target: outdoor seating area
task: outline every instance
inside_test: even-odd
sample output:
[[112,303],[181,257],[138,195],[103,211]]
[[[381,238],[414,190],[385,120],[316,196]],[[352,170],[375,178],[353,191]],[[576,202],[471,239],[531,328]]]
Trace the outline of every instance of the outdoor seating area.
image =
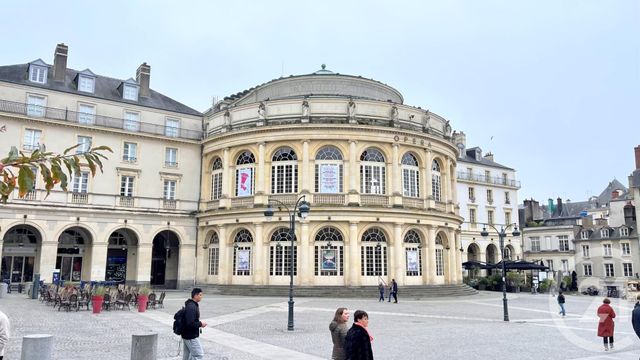
[[163,304],[166,293],[163,291],[158,295],[153,292],[149,292],[149,288],[144,288],[122,285],[106,287],[96,284],[82,283],[84,284],[70,284],[68,283],[62,286],[54,285],[45,285],[40,288],[39,300],[47,306],[52,306],[54,310],[65,310],[67,311],[92,310],[92,300],[96,295],[102,299],[100,310],[110,311],[113,310],[131,310],[131,306],[138,307],[140,299],[145,299],[146,303],[145,310],[149,309],[164,308]]

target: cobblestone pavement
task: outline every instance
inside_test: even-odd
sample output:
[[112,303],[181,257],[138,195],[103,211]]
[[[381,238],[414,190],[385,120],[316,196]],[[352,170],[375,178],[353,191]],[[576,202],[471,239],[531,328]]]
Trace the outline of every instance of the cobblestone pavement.
[[[374,293],[371,299],[336,299],[298,298],[295,304],[295,332],[287,332],[287,299],[206,295],[201,304],[201,318],[209,323],[201,337],[207,359],[217,360],[270,359],[327,359],[332,351],[328,324],[338,306],[347,306],[352,312],[361,308],[369,313],[374,352],[376,359],[460,359],[464,358],[525,359],[637,359],[640,354],[640,342],[629,323],[633,302],[614,299],[612,304],[618,315],[616,319],[616,351],[604,352],[601,341],[596,335],[597,322],[596,309],[601,303],[602,297],[567,296],[567,317],[561,318],[554,297],[546,295],[515,294],[510,296],[509,305],[510,322],[503,322],[501,293],[484,292],[479,295],[462,298],[431,300],[413,300],[400,298],[399,304],[377,302]],[[10,294],[0,300],[0,308],[11,319],[12,333],[5,359],[19,359],[22,337],[27,334],[46,333],[54,335],[55,359],[67,360],[84,359],[130,359],[131,334],[154,330],[159,334],[158,359],[182,359],[178,354],[179,339],[171,331],[172,316],[182,305],[188,296],[187,292],[169,292],[165,301],[165,308],[144,312],[115,310],[95,315],[88,311],[72,312],[58,311],[38,301],[27,299],[24,295]]]

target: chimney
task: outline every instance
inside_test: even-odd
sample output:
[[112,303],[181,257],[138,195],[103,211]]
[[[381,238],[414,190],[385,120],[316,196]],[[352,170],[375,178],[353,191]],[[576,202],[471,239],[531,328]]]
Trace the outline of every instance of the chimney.
[[494,161],[494,155],[490,152],[489,152],[484,155],[485,160],[486,159],[492,161]]
[[616,199],[619,197],[619,192],[618,190],[614,190],[613,192],[612,190],[611,196],[611,200]]
[[597,218],[599,219],[595,219],[595,225],[599,227],[606,226],[608,226],[608,222],[607,219],[603,218]]
[[139,95],[145,97],[150,97],[150,66],[145,62],[139,66],[136,73],[136,80],[140,86],[140,91]]
[[562,216],[563,208],[562,200],[559,196],[557,199],[557,212],[558,216]]
[[63,82],[65,79],[67,64],[68,50],[68,46],[63,43],[59,43],[56,47],[54,54],[53,77],[54,81],[59,81]]
[[635,152],[635,158],[636,170],[640,170],[640,145],[634,148]]

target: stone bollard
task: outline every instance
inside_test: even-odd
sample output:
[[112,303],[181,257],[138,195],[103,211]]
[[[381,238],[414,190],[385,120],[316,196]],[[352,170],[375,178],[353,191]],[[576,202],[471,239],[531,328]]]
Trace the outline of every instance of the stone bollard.
[[147,333],[135,334],[132,335],[131,360],[156,360],[157,356],[157,346],[158,334],[151,331]]
[[53,336],[48,334],[33,334],[31,335],[27,335],[23,337],[21,357],[21,360],[53,360]]

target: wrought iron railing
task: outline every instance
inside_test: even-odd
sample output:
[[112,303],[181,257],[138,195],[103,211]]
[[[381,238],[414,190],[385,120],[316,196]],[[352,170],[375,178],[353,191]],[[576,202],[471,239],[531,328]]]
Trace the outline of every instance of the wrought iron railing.
[[457,179],[460,180],[472,181],[477,182],[493,184],[508,186],[513,187],[520,188],[520,181],[510,179],[506,179],[502,177],[496,177],[488,176],[480,174],[475,174],[467,172],[457,172]]

